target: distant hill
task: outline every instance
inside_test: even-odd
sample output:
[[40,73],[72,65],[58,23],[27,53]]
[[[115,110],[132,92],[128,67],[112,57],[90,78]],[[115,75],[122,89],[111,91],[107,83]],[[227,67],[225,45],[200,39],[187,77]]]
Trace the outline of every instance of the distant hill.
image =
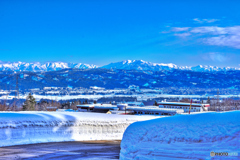
[[39,88],[48,87],[81,87],[88,88],[91,86],[95,86],[102,87],[110,89],[115,88],[127,88],[131,85],[135,85],[141,88],[156,88],[160,87],[193,88],[228,88],[236,90],[240,90],[240,71],[236,70],[225,71],[207,72],[197,72],[189,70],[180,70],[176,69],[168,70],[154,71],[132,70],[104,69],[106,68],[97,68],[93,69],[65,69],[57,71],[39,72],[35,72],[23,71],[19,72],[7,71],[0,71],[0,85],[1,89],[16,89],[16,77],[18,77],[19,87],[21,89]]

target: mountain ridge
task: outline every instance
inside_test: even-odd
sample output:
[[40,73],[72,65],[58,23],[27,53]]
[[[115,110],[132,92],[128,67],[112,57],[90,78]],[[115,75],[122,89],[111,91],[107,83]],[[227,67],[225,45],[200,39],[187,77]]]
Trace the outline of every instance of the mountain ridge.
[[116,69],[135,70],[141,70],[145,71],[149,70],[153,71],[170,70],[175,69],[184,70],[188,70],[200,72],[205,71],[223,71],[236,70],[240,70],[240,68],[228,67],[223,67],[223,68],[215,66],[203,65],[199,65],[191,67],[189,66],[178,66],[172,63],[165,64],[163,63],[154,63],[141,60],[126,60],[124,61],[112,63],[109,64],[101,67],[101,68],[112,69]]
[[22,62],[16,62],[0,63],[0,71],[17,71],[15,72],[22,71],[40,72],[51,71],[55,71],[65,69],[71,69],[75,68],[80,69],[89,69],[98,68],[113,69],[113,70],[117,69],[128,70],[149,71],[173,70],[177,69],[178,70],[189,70],[199,72],[204,72],[221,71],[240,70],[240,68],[234,67],[225,67],[221,68],[221,67],[207,65],[187,66],[179,66],[172,63],[154,63],[141,60],[126,60],[112,63],[99,67],[97,65],[80,63],[76,63],[56,62],[48,62],[44,63],[36,62],[32,63]]
[[82,69],[94,68],[98,68],[98,66],[94,65],[85,64],[81,63],[74,63],[56,62],[50,62],[42,63],[38,62],[32,63],[22,62],[18,61],[20,62],[6,63],[1,63],[0,66],[0,71],[29,71],[34,72],[51,71],[55,71],[65,69],[75,68]]

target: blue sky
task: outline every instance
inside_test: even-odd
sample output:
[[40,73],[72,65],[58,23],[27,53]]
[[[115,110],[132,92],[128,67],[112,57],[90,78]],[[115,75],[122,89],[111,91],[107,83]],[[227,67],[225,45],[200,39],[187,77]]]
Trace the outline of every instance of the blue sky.
[[110,63],[130,59],[141,59],[152,62],[161,63],[173,63],[177,65],[185,65],[192,66],[200,64],[209,65],[240,67],[240,14],[239,10],[240,2],[236,0],[220,1],[207,1],[203,0],[199,1],[185,0],[178,1],[142,0],[113,0],[101,0],[103,1],[83,0],[79,1],[75,0],[54,0],[18,1],[0,0],[0,60],[13,62],[17,61],[32,62],[60,61],[69,62],[77,62],[100,65],[99,66]]

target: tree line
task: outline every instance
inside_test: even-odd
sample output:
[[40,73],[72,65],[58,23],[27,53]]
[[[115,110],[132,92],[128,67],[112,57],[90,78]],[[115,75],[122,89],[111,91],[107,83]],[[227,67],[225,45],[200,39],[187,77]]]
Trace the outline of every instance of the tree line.
[[32,94],[30,92],[29,94],[24,102],[21,106],[22,107],[17,107],[15,101],[12,105],[8,105],[6,102],[6,100],[4,100],[4,102],[0,104],[0,111],[46,111],[50,108],[61,109],[70,109],[77,110],[77,108],[76,106],[80,104],[86,104],[90,103],[86,100],[82,102],[83,101],[78,100],[70,102],[65,102],[49,101],[43,100],[39,102],[36,102],[36,100]]
[[[21,107],[17,107],[16,103],[15,101],[12,105],[8,105],[5,99],[3,103],[0,103],[0,111],[46,111],[49,109],[48,108],[63,109],[70,109],[77,110],[77,107],[75,106],[82,104],[88,104],[89,102],[88,100],[80,101],[81,100],[76,100],[71,102],[67,101],[68,102],[49,101],[43,100],[37,103],[34,97],[30,92],[29,94]],[[231,99],[231,98],[219,100],[218,98],[212,99],[211,100],[208,96],[207,103],[208,104],[210,104],[209,111],[225,111],[236,110],[240,110],[240,100]],[[186,102],[190,103],[191,100],[189,99],[182,99],[181,102]],[[92,102],[95,104],[98,102],[96,100]],[[156,105],[157,107],[157,102],[155,101],[153,105]],[[203,101],[200,102],[203,103]]]

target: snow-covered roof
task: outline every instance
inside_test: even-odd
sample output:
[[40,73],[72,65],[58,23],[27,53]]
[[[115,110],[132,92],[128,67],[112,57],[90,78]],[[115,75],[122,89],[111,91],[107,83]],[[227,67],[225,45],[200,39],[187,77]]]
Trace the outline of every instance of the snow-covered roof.
[[110,109],[108,110],[113,109],[119,108],[115,105],[107,104],[88,104],[84,105],[77,105],[77,108],[87,108],[102,109]]
[[82,107],[87,108],[94,108],[94,105],[90,104],[84,104],[82,105],[78,105],[75,107],[80,108]]
[[95,108],[93,109],[110,109],[108,110],[112,109],[116,109],[119,108],[115,105],[97,105],[93,107]]
[[140,105],[144,105],[143,102],[125,102],[128,104]]

